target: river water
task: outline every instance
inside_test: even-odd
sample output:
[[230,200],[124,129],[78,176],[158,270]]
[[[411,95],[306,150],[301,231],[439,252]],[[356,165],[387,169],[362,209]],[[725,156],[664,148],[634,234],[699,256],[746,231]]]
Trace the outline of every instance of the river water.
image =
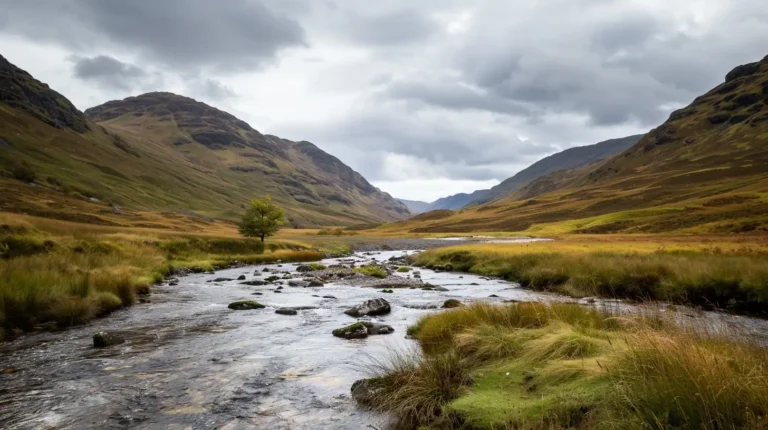
[[[8,373],[0,374],[0,429],[95,428],[182,429],[386,429],[388,418],[356,408],[348,390],[354,381],[367,376],[366,367],[376,357],[385,357],[393,351],[416,351],[416,342],[405,338],[406,328],[431,310],[414,308],[439,306],[448,298],[470,301],[532,300],[537,301],[568,300],[558,296],[526,291],[514,283],[467,274],[421,270],[423,281],[444,287],[449,291],[424,291],[420,289],[396,289],[393,294],[381,294],[377,289],[334,283],[312,288],[241,285],[241,281],[209,282],[218,277],[233,278],[246,274],[247,280],[263,278],[262,269],[291,273],[295,271],[295,263],[230,269],[211,274],[198,274],[181,278],[177,286],[154,286],[150,303],[141,304],[83,326],[56,333],[37,333],[0,345],[0,370],[9,369]],[[372,320],[395,327],[394,334],[374,336],[361,340],[346,340],[333,337],[330,331],[356,321],[342,312],[363,301],[380,296],[392,303],[392,313]],[[679,314],[683,318],[738,327],[750,336],[768,333],[767,321],[683,309]],[[95,331],[116,331],[126,336],[125,344],[94,350],[91,337]],[[227,308],[228,303],[246,298],[268,305],[267,309],[235,312]],[[357,262],[375,259],[382,262],[411,251],[387,251],[354,255]],[[274,314],[276,307],[312,306],[294,316]],[[338,259],[327,259],[325,265],[338,264]],[[606,302],[596,302],[595,306],[613,306]]]

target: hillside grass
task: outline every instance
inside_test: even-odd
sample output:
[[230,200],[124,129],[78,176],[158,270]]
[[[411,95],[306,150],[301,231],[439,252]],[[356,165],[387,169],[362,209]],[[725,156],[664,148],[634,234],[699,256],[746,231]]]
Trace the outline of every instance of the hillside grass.
[[422,346],[423,353],[397,354],[375,364],[373,378],[369,382],[374,389],[356,399],[376,411],[392,413],[397,420],[396,428],[536,429],[603,428],[611,429],[680,428],[712,429],[763,428],[768,424],[768,351],[736,333],[699,326],[696,331],[655,315],[637,316],[615,315],[570,304],[519,303],[511,305],[476,304],[425,316],[408,331]]
[[537,291],[551,291],[575,297],[595,296],[639,300],[654,300],[727,309],[734,312],[768,315],[768,249],[763,241],[750,244],[738,242],[671,242],[666,244],[662,241],[603,241],[559,241],[522,244],[490,244],[457,246],[430,250],[417,255],[414,264],[428,268],[434,265],[451,264],[456,270],[501,277]]
[[85,323],[91,319],[135,303],[138,295],[149,293],[152,285],[175,273],[190,271],[209,271],[227,267],[233,263],[258,264],[278,261],[291,262],[321,260],[323,251],[295,241],[267,241],[266,246],[258,240],[200,235],[184,235],[173,232],[148,232],[140,230],[120,229],[109,230],[102,226],[76,225],[59,221],[34,219],[4,213],[0,219],[0,327],[6,331],[26,331],[51,325],[59,327]]

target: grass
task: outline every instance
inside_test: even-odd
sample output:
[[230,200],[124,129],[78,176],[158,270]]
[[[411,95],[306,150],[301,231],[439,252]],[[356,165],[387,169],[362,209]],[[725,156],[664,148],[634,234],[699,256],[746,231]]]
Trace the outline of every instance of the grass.
[[390,412],[398,419],[397,428],[541,429],[546,428],[697,428],[701,429],[762,428],[768,424],[768,352],[734,333],[677,326],[670,320],[654,316],[618,316],[570,304],[519,303],[506,306],[475,304],[423,317],[409,332],[421,345],[424,354],[396,354],[386,361],[376,363],[372,385],[377,388],[357,400],[379,412]]
[[140,294],[148,294],[152,285],[177,272],[186,270],[205,271],[227,267],[234,262],[253,264],[281,261],[286,262],[316,261],[324,257],[322,252],[291,241],[269,241],[266,247],[258,240],[187,235],[148,233],[141,231],[106,231],[96,226],[80,226],[76,229],[44,228],[50,225],[58,228],[58,222],[48,220],[40,223],[29,223],[6,217],[7,224],[0,224],[0,321],[0,337],[4,331],[28,331],[50,323],[62,327],[84,323],[97,316],[103,316],[123,307],[132,305]]
[[373,264],[362,266],[354,269],[354,272],[373,277],[383,279],[388,276],[386,269],[380,266]]
[[726,245],[722,248],[705,244],[651,248],[646,244],[608,242],[566,243],[546,242],[527,244],[482,245],[461,246],[431,250],[418,255],[414,264],[430,268],[450,264],[457,270],[505,278],[535,290],[556,292],[576,297],[596,296],[624,298],[636,300],[654,300],[721,308],[736,312],[767,315],[768,308],[768,254],[763,246],[755,247]]

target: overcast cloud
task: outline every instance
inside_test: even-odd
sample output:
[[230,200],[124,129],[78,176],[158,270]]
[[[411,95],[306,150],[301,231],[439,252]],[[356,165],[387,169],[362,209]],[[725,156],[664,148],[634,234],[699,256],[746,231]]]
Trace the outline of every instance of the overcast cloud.
[[376,185],[398,197],[430,201],[449,194],[489,187],[546,155],[573,146],[644,132],[663,122],[670,113],[723,80],[724,75],[736,65],[757,60],[768,54],[768,11],[762,0],[488,0],[476,1],[440,0],[369,2],[350,0],[233,0],[219,3],[206,0],[127,1],[119,0],[0,0],[0,53],[68,97],[82,110],[109,100],[152,90],[174,91],[215,105],[245,120],[260,131],[295,140],[309,140],[348,163]]

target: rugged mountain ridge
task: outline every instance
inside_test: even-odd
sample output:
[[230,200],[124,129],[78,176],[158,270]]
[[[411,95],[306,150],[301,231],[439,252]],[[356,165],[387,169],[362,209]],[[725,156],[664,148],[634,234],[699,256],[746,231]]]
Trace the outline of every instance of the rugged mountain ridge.
[[[0,147],[0,188],[11,197],[0,203],[0,209],[69,219],[86,217],[93,223],[128,223],[128,209],[143,211],[169,211],[235,220],[248,199],[269,194],[285,207],[290,221],[297,226],[357,224],[403,219],[409,215],[407,207],[374,186],[338,159],[309,142],[295,142],[260,133],[245,122],[225,112],[190,98],[168,93],[150,93],[100,105],[81,113],[65,98],[6,61],[0,65]],[[35,180],[25,187],[18,179],[19,165],[32,172]],[[56,207],[71,208],[72,213],[64,216]]]
[[725,81],[696,99],[686,107],[672,113],[666,122],[645,135],[633,146],[616,156],[573,169],[554,172],[540,177],[518,191],[498,200],[457,213],[448,213],[437,219],[408,222],[392,227],[416,232],[517,231],[561,233],[571,231],[589,233],[625,232],[636,233],[673,231],[714,233],[768,231],[768,56],[761,61],[736,67],[726,75]]
[[89,129],[84,116],[70,101],[60,94],[50,89],[47,85],[36,80],[30,74],[14,65],[0,54],[0,103],[15,109],[23,110],[39,120],[57,128],[68,128],[81,133]]

